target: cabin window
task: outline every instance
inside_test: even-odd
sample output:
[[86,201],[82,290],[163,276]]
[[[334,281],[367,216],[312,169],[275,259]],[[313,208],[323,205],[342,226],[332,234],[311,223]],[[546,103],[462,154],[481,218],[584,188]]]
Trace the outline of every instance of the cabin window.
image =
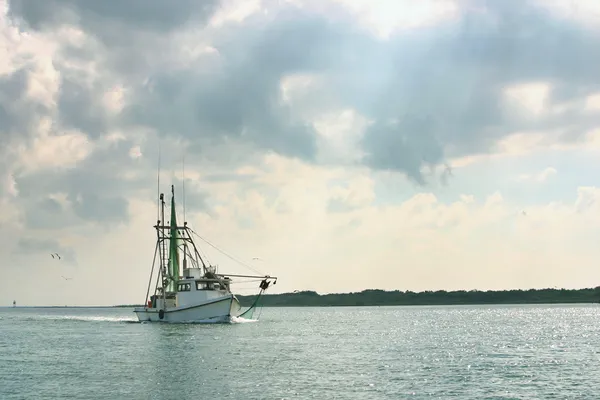
[[197,290],[214,290],[214,286],[212,282],[198,282],[197,280],[196,285]]
[[178,291],[180,292],[189,291],[191,290],[191,286],[190,283],[183,283],[178,285]]

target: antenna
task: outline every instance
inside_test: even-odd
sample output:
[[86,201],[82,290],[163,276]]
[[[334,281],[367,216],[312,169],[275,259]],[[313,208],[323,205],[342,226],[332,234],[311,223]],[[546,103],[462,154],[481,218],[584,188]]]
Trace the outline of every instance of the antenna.
[[182,187],[183,193],[182,197],[183,211],[183,219],[184,223],[186,221],[185,212],[185,151],[183,155],[182,168]]
[[160,173],[161,161],[161,157],[160,136],[158,139],[158,161],[157,182],[157,220],[160,220]]

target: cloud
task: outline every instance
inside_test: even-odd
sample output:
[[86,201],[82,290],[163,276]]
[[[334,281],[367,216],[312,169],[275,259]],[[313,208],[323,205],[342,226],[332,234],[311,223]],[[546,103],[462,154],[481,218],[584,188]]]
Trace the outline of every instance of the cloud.
[[524,182],[533,182],[542,183],[546,181],[550,177],[556,174],[557,170],[552,167],[547,167],[542,171],[538,173],[534,174],[522,174],[517,177],[517,181]]
[[[334,240],[358,253],[360,240],[392,234],[398,241],[372,249],[382,263],[392,248],[406,250],[418,261],[422,241],[434,243],[454,255],[458,248],[468,254],[467,240],[458,244],[436,230],[467,235],[468,229],[490,232],[507,222],[494,213],[508,213],[507,201],[496,196],[486,201],[452,185],[469,166],[506,155],[521,159],[536,151],[597,147],[600,119],[598,74],[600,35],[590,12],[564,13],[557,5],[531,0],[525,2],[423,1],[416,7],[410,2],[381,2],[368,6],[352,1],[218,2],[184,0],[171,5],[160,1],[101,2],[12,0],[0,12],[0,203],[7,212],[0,217],[1,228],[15,237],[6,247],[16,248],[20,236],[38,239],[59,238],[62,245],[75,247],[87,263],[100,263],[103,253],[84,243],[92,237],[106,253],[110,239],[104,234],[132,236],[154,222],[159,147],[162,184],[182,186],[184,157],[188,217],[204,227],[224,224],[212,232],[225,239],[240,227],[274,246],[289,254],[317,268],[319,255],[333,265],[342,265],[342,257],[327,254]],[[439,199],[438,177],[455,199],[470,198],[449,204]],[[550,169],[521,178],[542,182],[557,172]],[[136,251],[122,253],[132,264],[139,263]],[[314,258],[304,257],[305,250],[315,248]],[[385,188],[380,176],[388,176],[391,187]],[[528,221],[535,221],[536,210],[528,210]],[[469,261],[485,262],[482,254]],[[476,225],[475,217],[491,225]],[[531,165],[508,174],[531,170]],[[434,268],[415,260],[422,269]]]
[[153,32],[167,32],[178,29],[187,23],[205,20],[211,15],[217,5],[217,1],[205,1],[200,4],[192,0],[182,0],[174,7],[159,0],[132,0],[125,3],[115,0],[110,0],[88,4],[73,0],[50,0],[40,3],[34,0],[9,0],[9,16],[23,20],[28,26],[34,29],[52,29],[65,23],[84,26],[96,36],[106,39],[110,38],[117,39],[117,33],[121,29],[139,30]]
[[[97,137],[116,127],[124,130],[142,126],[155,130],[162,136],[175,135],[188,143],[193,152],[204,152],[215,144],[246,143],[246,153],[267,150],[313,162],[324,159],[316,156],[328,142],[314,128],[319,115],[297,117],[303,113],[283,97],[281,83],[299,73],[320,76],[320,85],[311,97],[322,114],[344,107],[371,121],[360,140],[362,163],[374,169],[401,171],[420,184],[425,184],[424,169],[446,164],[448,158],[493,152],[497,142],[516,132],[532,132],[552,126],[562,129],[560,140],[579,140],[600,118],[597,113],[583,118],[577,110],[555,116],[547,110],[563,103],[591,95],[597,77],[593,50],[600,40],[598,35],[570,21],[550,24],[557,16],[533,1],[516,8],[506,3],[481,5],[444,2],[445,13],[437,14],[440,4],[432,2],[408,20],[396,23],[402,30],[390,30],[383,40],[358,27],[355,3],[330,4],[328,10],[340,10],[337,17],[322,15],[315,4],[308,2],[306,7],[268,4],[265,9],[277,9],[276,17],[259,13],[255,4],[237,18],[216,17],[216,12],[234,15],[233,8],[219,8],[216,3],[186,2],[167,8],[160,2],[86,6],[72,1],[53,1],[40,5],[29,0],[11,1],[9,16],[42,33],[55,32],[66,24],[82,31],[83,37],[78,43],[61,42],[58,60],[62,82],[57,108],[62,126]],[[196,32],[203,32],[210,52],[177,50],[190,45]],[[117,111],[100,103],[119,86]],[[75,61],[89,65],[88,72],[72,66]],[[369,8],[372,12],[392,6],[403,7],[400,3]],[[158,51],[169,56],[170,64],[155,56]],[[389,13],[371,14],[371,23]],[[563,53],[559,64],[554,63],[559,48]],[[578,115],[579,124],[567,123]],[[88,44],[94,47],[94,53],[85,50]],[[593,58],[580,64],[581,57]],[[119,51],[119,46],[127,46],[127,51]]]
[[[579,239],[598,230],[598,189],[591,187],[578,188],[574,200],[534,204],[527,207],[527,216],[522,215],[523,206],[514,202],[499,192],[484,196],[465,195],[445,200],[428,191],[409,196],[404,201],[382,206],[376,201],[375,182],[372,174],[358,174],[299,165],[293,166],[283,159],[272,160],[281,166],[280,176],[294,177],[281,184],[276,198],[272,199],[268,194],[255,191],[234,198],[231,192],[220,191],[221,204],[214,219],[200,216],[195,222],[214,243],[245,243],[236,249],[240,258],[249,258],[258,253],[271,262],[264,267],[276,269],[283,281],[292,280],[297,287],[318,288],[322,291],[336,291],[334,283],[315,282],[314,276],[343,276],[344,285],[360,291],[365,287],[418,287],[422,289],[447,287],[466,288],[495,288],[518,285],[563,284],[574,281],[564,267],[568,261],[584,274],[593,266],[594,241]],[[367,284],[359,273],[367,267],[372,275]],[[252,222],[251,229],[229,229],[230,226],[244,227],[248,220]],[[261,177],[276,180],[278,176],[271,172]]]
[[[594,257],[596,246],[593,240],[600,226],[597,187],[580,187],[571,201],[540,202],[527,207],[527,216],[522,216],[523,205],[516,203],[500,192],[482,196],[466,194],[444,199],[431,192],[405,194],[405,200],[381,204],[376,175],[366,169],[359,173],[353,170],[315,166],[271,154],[254,167],[254,179],[258,184],[241,189],[234,181],[216,180],[205,186],[212,213],[188,211],[187,220],[200,235],[239,259],[248,260],[258,255],[267,261],[256,267],[262,272],[282,277],[276,289],[285,291],[300,287],[326,292],[362,290],[366,287],[407,290],[462,289],[494,289],[510,287],[583,286],[595,275]],[[87,293],[77,293],[78,303],[94,304],[100,294],[114,284],[105,278],[118,273],[124,283],[123,289],[110,302],[134,302],[145,293],[155,235],[151,227],[156,212],[154,200],[136,197],[128,201],[128,222],[111,228],[110,232],[98,228],[66,232],[58,236],[62,246],[77,249],[78,262],[89,267],[77,280],[87,287]],[[225,272],[250,273],[199,240],[200,249]],[[57,230],[16,229],[17,234],[25,232],[43,239],[46,233]],[[45,261],[32,256],[21,261],[19,265],[42,265]],[[57,196],[47,207],[56,209],[64,199]],[[367,267],[372,275],[366,283],[361,272]],[[178,205],[181,219],[181,198],[177,184]],[[106,263],[106,253],[119,263]],[[63,296],[75,296],[75,288]],[[37,300],[45,304],[57,300]],[[35,298],[44,299],[43,291]],[[243,293],[253,293],[253,286]],[[123,265],[132,266],[123,271]]]
[[358,0],[334,0],[347,7],[360,24],[379,37],[386,39],[399,30],[406,30],[429,26],[438,24],[442,21],[455,17],[459,10],[458,4],[454,1],[442,0],[426,0],[416,3],[388,0],[381,0],[365,3]]
[[352,181],[334,185],[330,190],[330,197],[327,208],[328,212],[343,212],[358,209],[370,205],[375,199],[373,191],[374,182],[370,179],[362,177],[355,179]]

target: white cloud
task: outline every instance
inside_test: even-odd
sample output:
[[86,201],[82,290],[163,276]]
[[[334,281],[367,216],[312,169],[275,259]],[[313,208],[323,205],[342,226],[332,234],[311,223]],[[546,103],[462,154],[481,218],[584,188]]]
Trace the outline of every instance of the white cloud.
[[534,117],[538,117],[545,111],[547,99],[551,88],[548,83],[540,82],[532,82],[530,83],[520,84],[508,87],[505,90],[505,95],[509,104],[513,106],[518,112],[520,108],[524,112]]
[[[559,151],[579,150],[588,151],[596,151],[600,150],[600,129],[592,129],[582,135],[580,140],[571,142],[561,141],[561,136],[565,132],[562,130],[550,130],[535,132],[516,132],[501,139],[495,143],[494,149],[491,153],[477,154],[449,159],[449,165],[453,168],[460,168],[479,163],[510,157],[525,157],[533,154],[548,153]],[[436,169],[443,170],[444,166],[440,166]]]
[[597,112],[600,111],[600,93],[595,93],[595,94],[588,96],[586,99],[585,109],[589,111]]
[[124,87],[122,85],[118,85],[106,91],[103,97],[103,104],[105,108],[113,114],[117,114],[122,111],[125,104],[125,96],[126,96]]
[[141,151],[140,146],[135,146],[131,148],[129,152],[129,156],[134,159],[140,158],[142,155]]
[[547,167],[542,171],[535,174],[522,174],[517,177],[517,181],[526,182],[543,183],[550,177],[556,174],[557,170],[552,167]]
[[330,190],[330,205],[332,201],[339,206],[354,208],[361,208],[370,205],[376,198],[374,191],[374,180],[368,177],[360,175],[342,184],[333,185]]
[[455,1],[447,0],[422,0],[417,2],[401,0],[374,0],[367,2],[359,0],[333,0],[348,8],[356,17],[361,25],[372,31],[376,35],[382,38],[387,38],[398,31],[414,29],[425,26],[437,24],[447,19],[456,17],[459,11],[459,7]]
[[600,26],[600,3],[595,0],[579,0],[575,1],[567,0],[535,0],[535,3],[541,7],[547,8],[550,11],[558,18],[571,20],[583,24],[590,29],[598,29]]
[[56,105],[56,97],[58,93],[60,84],[60,76],[52,64],[51,59],[45,59],[38,62],[35,69],[29,74],[28,88],[27,93],[29,97],[37,100],[42,104],[49,108],[54,108]]
[[4,0],[0,2],[0,76],[8,74],[21,67],[27,64],[41,60],[49,61],[57,46],[56,43],[37,33],[25,32],[21,31],[11,23],[7,17],[8,5]]
[[52,125],[52,121],[48,119],[43,119],[40,123],[37,131],[38,136],[34,138],[30,146],[21,146],[19,157],[17,164],[23,167],[29,172],[47,168],[68,168],[76,166],[77,162],[81,161],[89,155],[93,147],[87,135],[77,131],[68,131],[61,134],[57,134],[51,133]]
[[1,188],[0,193],[6,193],[12,196],[17,196],[18,194],[18,190],[16,186],[16,183],[14,179],[14,175],[12,171],[8,170],[3,174],[5,175],[1,176],[2,180],[2,185],[0,185]]
[[367,119],[351,109],[346,109],[323,114],[313,122],[315,128],[321,139],[320,148],[321,157],[327,162],[354,163],[358,162],[364,154],[360,147],[360,141],[368,124]]
[[241,22],[253,14],[260,11],[262,8],[262,2],[259,0],[226,0],[222,1],[219,9],[215,15],[210,19],[210,26],[219,27],[228,22],[234,22],[238,23]]

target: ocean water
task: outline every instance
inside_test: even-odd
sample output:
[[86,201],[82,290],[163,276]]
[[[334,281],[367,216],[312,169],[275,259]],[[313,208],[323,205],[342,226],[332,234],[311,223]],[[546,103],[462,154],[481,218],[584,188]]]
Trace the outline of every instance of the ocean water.
[[600,307],[596,305],[538,305],[529,306],[354,307],[326,308],[263,308],[259,322],[244,322],[225,325],[177,325],[137,323],[132,309],[22,308],[0,308],[0,399],[361,399],[600,399]]

